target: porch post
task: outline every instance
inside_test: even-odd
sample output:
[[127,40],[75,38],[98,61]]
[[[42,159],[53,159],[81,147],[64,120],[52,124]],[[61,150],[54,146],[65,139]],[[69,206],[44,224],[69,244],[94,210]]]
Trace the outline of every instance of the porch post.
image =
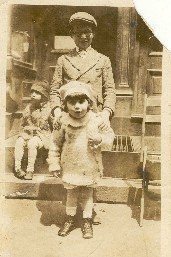
[[126,8],[122,7],[123,8],[118,8],[118,12],[117,29],[117,47],[116,62],[117,76],[116,87],[119,89],[125,88],[129,88],[130,87],[129,82],[128,75],[129,77],[129,59],[130,39],[130,8]]

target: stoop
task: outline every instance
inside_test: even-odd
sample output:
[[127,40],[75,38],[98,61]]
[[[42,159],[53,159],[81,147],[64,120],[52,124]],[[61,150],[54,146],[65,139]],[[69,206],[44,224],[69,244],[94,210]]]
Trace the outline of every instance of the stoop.
[[[116,152],[103,152],[104,178],[101,179],[94,191],[94,201],[96,202],[115,203],[126,204],[130,206],[137,217],[139,217],[140,209],[140,202],[142,190],[142,183],[141,174],[142,168],[140,162],[140,152]],[[63,187],[61,179],[58,179],[51,176],[48,171],[48,166],[46,160],[47,156],[47,152],[43,152],[38,155],[35,166],[35,172],[33,180],[29,181],[17,179],[14,175],[14,145],[17,135],[14,135],[6,140],[6,163],[5,174],[1,183],[3,183],[5,188],[2,194],[7,198],[31,199],[55,201],[62,201],[64,204],[66,200],[66,192]],[[161,199],[160,187],[156,187],[151,186],[146,193],[145,198],[145,215],[147,218],[156,217],[160,217],[160,211]],[[152,172],[154,180],[160,179],[160,167],[149,167]],[[27,151],[23,159],[23,167],[26,168]]]
[[[4,186],[1,185],[1,190],[3,187],[5,191],[1,193],[7,198],[14,199],[31,199],[38,200],[59,201],[63,202],[64,205],[66,201],[66,191],[63,187],[61,179],[58,179],[46,174],[34,175],[33,180],[29,181],[21,180],[15,177],[12,173],[7,173],[1,182]],[[127,205],[131,208],[132,212],[132,218],[136,218],[139,224],[140,210],[140,202],[142,190],[141,189],[141,179],[130,179],[108,178],[104,178],[99,181],[97,186],[94,191],[94,203],[102,202],[110,204],[118,203]],[[149,185],[149,189],[145,193],[145,203],[144,218],[152,220],[160,220],[161,216],[161,197],[160,186],[156,187]]]
[[[62,182],[60,178],[55,178],[50,175],[45,174],[37,175],[35,174],[32,180],[22,180],[17,178],[10,173],[5,174],[2,182],[5,186],[5,190],[4,195],[8,198],[22,198],[37,199],[50,200],[63,201],[65,198],[65,190],[63,187]],[[102,178],[97,185],[95,189],[95,199],[97,202],[126,203],[133,203],[139,194],[140,197],[141,191],[141,180],[131,180],[111,178]]]

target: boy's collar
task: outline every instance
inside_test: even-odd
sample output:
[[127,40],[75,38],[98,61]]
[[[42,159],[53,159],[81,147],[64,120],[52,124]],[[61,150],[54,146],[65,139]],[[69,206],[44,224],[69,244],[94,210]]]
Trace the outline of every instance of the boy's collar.
[[91,50],[92,46],[91,48],[91,44],[87,49],[84,50],[79,48],[79,47],[76,46],[76,49],[77,53],[81,52],[82,51],[89,52],[87,51]]

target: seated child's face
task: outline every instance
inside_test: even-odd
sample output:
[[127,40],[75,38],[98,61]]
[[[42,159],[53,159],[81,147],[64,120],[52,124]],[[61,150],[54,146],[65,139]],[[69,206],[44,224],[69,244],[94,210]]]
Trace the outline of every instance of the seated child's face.
[[85,116],[88,110],[89,104],[88,100],[85,98],[81,98],[80,96],[78,97],[73,97],[68,99],[67,102],[67,109],[69,114],[74,118],[79,119]]
[[31,93],[31,100],[36,102],[40,102],[42,100],[42,96],[41,93],[37,92],[39,91],[32,90]]

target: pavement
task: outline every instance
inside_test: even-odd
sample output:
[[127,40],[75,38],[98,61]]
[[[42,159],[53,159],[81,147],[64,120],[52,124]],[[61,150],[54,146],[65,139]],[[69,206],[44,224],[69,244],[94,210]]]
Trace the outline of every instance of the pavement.
[[94,235],[93,239],[83,239],[80,228],[78,228],[65,238],[59,237],[57,234],[64,217],[65,209],[61,202],[57,201],[18,199],[5,199],[0,199],[1,215],[0,225],[1,227],[1,233],[0,256],[3,257],[90,257],[143,257],[160,257],[160,228],[161,222],[158,220],[144,220],[143,227],[140,227],[136,219],[132,214],[131,208],[125,204],[117,204],[97,203],[95,208],[101,218],[102,224],[94,227]]

